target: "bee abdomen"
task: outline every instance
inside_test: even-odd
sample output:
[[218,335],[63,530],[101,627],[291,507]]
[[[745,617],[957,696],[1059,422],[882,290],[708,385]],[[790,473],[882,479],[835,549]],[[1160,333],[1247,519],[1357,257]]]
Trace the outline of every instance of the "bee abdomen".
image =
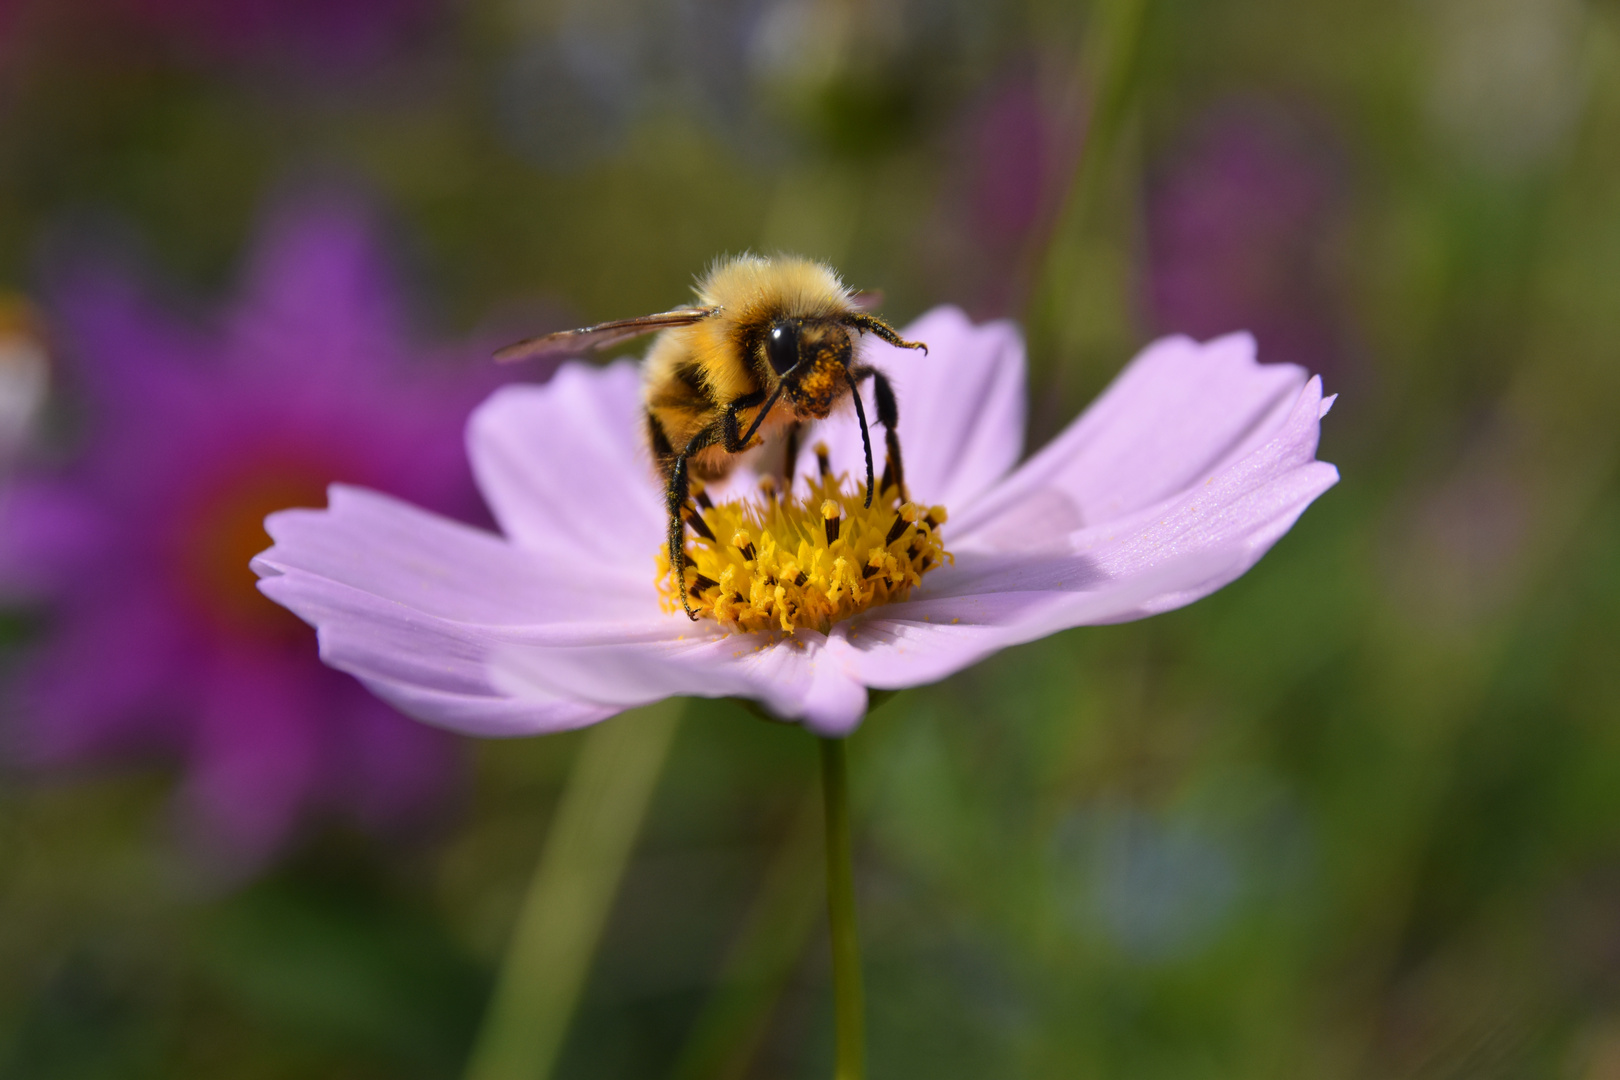
[[645,414],[648,441],[648,445],[654,459],[659,465],[662,471],[667,471],[667,465],[673,459],[675,451],[663,425],[653,411],[647,410]]

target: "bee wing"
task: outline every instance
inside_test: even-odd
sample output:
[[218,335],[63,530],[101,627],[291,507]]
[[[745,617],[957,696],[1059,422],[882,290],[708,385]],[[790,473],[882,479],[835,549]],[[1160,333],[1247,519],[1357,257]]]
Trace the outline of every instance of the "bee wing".
[[863,311],[874,311],[881,305],[884,299],[884,293],[880,290],[857,290],[850,294],[850,300],[854,307]]
[[523,340],[498,350],[494,355],[495,361],[504,362],[559,356],[575,356],[610,347],[621,342],[664,329],[692,324],[718,313],[719,307],[687,307],[630,319],[610,321],[584,328],[562,331]]

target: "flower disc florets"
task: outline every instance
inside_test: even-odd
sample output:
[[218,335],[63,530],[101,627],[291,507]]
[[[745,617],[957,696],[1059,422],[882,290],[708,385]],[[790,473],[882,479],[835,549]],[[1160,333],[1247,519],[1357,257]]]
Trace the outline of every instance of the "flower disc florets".
[[[713,504],[702,494],[687,520],[694,538],[687,546],[687,599],[693,611],[734,631],[817,629],[825,633],[833,624],[879,604],[903,600],[926,572],[951,559],[936,531],[947,520],[944,506],[926,508],[904,500],[898,484],[888,483],[866,508],[864,488],[846,489],[847,475],[830,473],[824,447],[817,447],[821,475],[808,481],[807,495],[781,494],[773,477],[762,479],[758,497]],[[664,610],[674,612],[682,607],[666,553],[658,552],[658,585]]]

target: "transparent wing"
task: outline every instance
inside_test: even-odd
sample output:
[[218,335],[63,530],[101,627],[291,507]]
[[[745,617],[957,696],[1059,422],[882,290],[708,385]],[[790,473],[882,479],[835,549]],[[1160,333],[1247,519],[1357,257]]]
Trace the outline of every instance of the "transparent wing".
[[493,356],[499,363],[560,356],[575,356],[599,350],[659,330],[693,324],[718,313],[719,307],[688,307],[635,318],[606,322],[588,327],[558,332],[527,339],[500,349]]

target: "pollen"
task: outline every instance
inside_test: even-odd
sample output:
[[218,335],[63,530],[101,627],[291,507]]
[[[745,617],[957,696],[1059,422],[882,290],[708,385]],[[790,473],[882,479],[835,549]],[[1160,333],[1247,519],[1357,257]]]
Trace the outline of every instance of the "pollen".
[[[941,543],[937,529],[946,522],[946,509],[903,501],[899,485],[889,484],[866,508],[864,488],[828,471],[783,489],[763,480],[759,497],[690,508],[688,521],[695,517],[687,545],[686,585],[692,611],[734,632],[777,631],[790,634],[802,627],[826,632],[834,624],[876,606],[904,599],[928,572],[953,558]],[[681,604],[666,552],[657,555],[658,586],[665,611],[678,611]],[[803,497],[793,492],[808,487]]]

